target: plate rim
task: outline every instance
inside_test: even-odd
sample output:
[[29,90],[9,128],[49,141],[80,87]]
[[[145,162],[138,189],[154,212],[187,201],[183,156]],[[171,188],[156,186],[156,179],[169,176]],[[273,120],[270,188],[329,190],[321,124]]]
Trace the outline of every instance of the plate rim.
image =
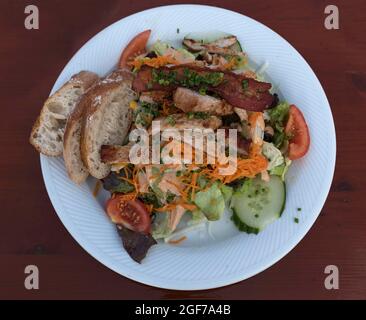
[[128,20],[151,11],[158,11],[164,9],[172,9],[178,7],[194,7],[200,9],[224,11],[224,12],[241,16],[252,21],[253,23],[258,24],[272,32],[296,52],[303,61],[319,84],[327,104],[325,107],[329,107],[331,129],[333,133],[331,138],[332,154],[332,158],[328,167],[329,172],[327,176],[326,186],[320,193],[319,198],[324,199],[318,205],[313,215],[296,235],[290,239],[291,240],[278,251],[276,255],[272,255],[267,263],[256,262],[262,266],[255,269],[255,271],[248,273],[242,272],[243,276],[228,276],[223,280],[218,280],[211,285],[208,285],[206,280],[198,281],[193,286],[191,281],[188,285],[182,280],[175,281],[170,280],[165,282],[158,279],[151,279],[151,276],[142,276],[141,273],[137,274],[121,273],[117,264],[109,262],[106,265],[104,254],[101,250],[90,243],[81,230],[77,228],[71,218],[60,212],[66,212],[59,197],[52,182],[48,158],[40,154],[41,169],[48,196],[52,204],[57,215],[65,228],[72,237],[84,250],[101,264],[115,272],[125,277],[140,283],[158,288],[174,290],[202,290],[213,289],[230,285],[250,278],[260,273],[269,268],[278,262],[295,248],[307,234],[316,221],[327,199],[333,179],[335,170],[337,145],[336,144],[336,134],[334,121],[330,105],[326,94],[320,81],[304,57],[283,37],[273,30],[262,23],[252,18],[240,13],[234,11],[219,7],[205,5],[187,4],[178,4],[176,5],[159,6],[140,11],[120,19],[106,27],[96,34],[91,37],[68,61],[56,80],[51,91],[51,93],[55,90],[55,86],[60,75],[63,74],[68,65],[81,50],[91,42],[97,36],[101,36],[110,28],[124,20]]

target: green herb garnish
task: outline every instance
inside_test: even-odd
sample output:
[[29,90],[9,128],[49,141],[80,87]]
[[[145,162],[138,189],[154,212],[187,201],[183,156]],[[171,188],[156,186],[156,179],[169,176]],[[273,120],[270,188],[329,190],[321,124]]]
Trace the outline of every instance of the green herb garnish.
[[177,79],[177,74],[175,70],[166,72],[162,70],[158,70],[154,69],[152,71],[152,77],[151,81],[154,83],[157,83],[163,86],[167,86],[175,84],[178,84]]
[[129,171],[122,170],[118,173],[112,171],[106,178],[102,179],[103,187],[106,190],[111,192],[112,193],[125,193],[123,194],[129,193],[134,191],[135,189],[134,185],[125,180],[124,179],[124,178],[131,179],[131,173],[126,176],[126,172],[128,172]]
[[186,115],[188,119],[196,119],[200,120],[202,119],[204,120],[209,118],[211,116],[208,113],[204,112],[187,112]]
[[183,71],[183,79],[181,79],[180,84],[186,87],[191,87],[189,88],[195,87],[218,86],[222,81],[224,77],[224,73],[220,72],[200,73],[200,74],[195,71],[185,68]]
[[171,203],[175,200],[176,196],[176,195],[168,190],[167,193],[166,197],[166,201],[167,203]]
[[247,88],[249,87],[249,80],[245,79],[242,81],[242,87],[244,91],[248,89]]
[[284,142],[288,140],[288,138],[285,133],[284,130],[288,117],[289,109],[289,105],[285,102],[278,104],[275,108],[268,110],[268,114],[270,118],[270,124],[274,130],[274,134],[273,141],[274,145],[278,148],[281,148],[284,144]]
[[203,87],[202,86],[199,90],[199,94],[204,95],[206,95],[207,89]]
[[145,113],[150,114],[154,117],[158,117],[160,115],[159,108],[160,108],[159,104],[155,103],[150,103],[146,102],[142,101],[144,102],[140,102],[140,111]]
[[152,69],[152,83],[157,83],[162,86],[179,85],[186,87],[193,88],[200,88],[203,90],[210,86],[215,87],[222,83],[224,76],[224,72],[207,72],[199,73],[195,71],[188,68],[184,68],[183,73],[178,79],[176,70],[171,71]]
[[173,116],[172,115],[168,115],[166,119],[169,125],[173,126],[177,123],[176,122]]
[[154,193],[150,191],[151,192],[141,194],[139,195],[139,199],[144,203],[149,205],[153,205],[154,208],[159,208],[163,206],[159,199],[157,197]]

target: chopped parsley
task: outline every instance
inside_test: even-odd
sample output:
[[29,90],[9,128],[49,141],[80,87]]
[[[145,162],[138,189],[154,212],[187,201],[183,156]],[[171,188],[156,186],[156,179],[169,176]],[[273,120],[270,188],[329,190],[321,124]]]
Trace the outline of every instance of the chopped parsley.
[[242,81],[242,87],[244,91],[248,89],[249,85],[249,80],[245,79]]
[[222,72],[197,73],[196,71],[185,68],[183,72],[184,76],[184,77],[181,84],[187,87],[194,87],[213,86],[213,87],[217,86],[222,82],[224,77],[224,73]]
[[206,95],[207,89],[203,87],[202,86],[199,90],[199,94],[204,95]]
[[298,224],[299,222],[299,218],[295,217],[294,220],[294,222]]
[[175,200],[176,196],[176,195],[168,190],[167,193],[166,197],[166,201],[167,203],[171,203]]
[[155,192],[149,191],[151,192],[141,194],[139,195],[139,199],[144,203],[149,205],[153,205],[154,208],[159,208],[163,206],[159,199],[157,197],[154,193]]
[[297,211],[301,211],[303,209],[299,207],[298,206]]
[[154,117],[158,117],[160,113],[159,112],[159,104],[155,103],[151,103],[145,102],[144,101],[140,103],[140,111],[150,114]]
[[135,123],[144,127],[148,127],[153,119],[159,116],[160,112],[159,113],[160,105],[156,103],[154,103],[140,102],[140,103],[134,114]]
[[180,33],[180,29],[178,27],[176,31],[177,33],[178,35]]
[[169,125],[173,126],[177,123],[176,122],[173,116],[171,115],[170,115],[166,117],[166,119]]
[[187,112],[186,114],[188,119],[204,119],[202,120],[208,119],[210,115],[208,113],[204,112]]
[[151,81],[154,83],[157,83],[163,86],[168,86],[174,84],[178,84],[177,79],[177,72],[173,70],[174,71],[164,72],[163,70],[159,70],[153,69],[152,72],[152,77]]
[[187,69],[189,68],[184,68],[183,72],[178,79],[177,71],[174,70],[170,71],[164,70],[160,70],[152,69],[152,83],[157,83],[162,86],[179,85],[186,87],[193,88],[201,88],[201,92],[205,94],[207,86],[217,86],[223,82],[224,76],[224,72],[207,72],[199,73],[193,70]]

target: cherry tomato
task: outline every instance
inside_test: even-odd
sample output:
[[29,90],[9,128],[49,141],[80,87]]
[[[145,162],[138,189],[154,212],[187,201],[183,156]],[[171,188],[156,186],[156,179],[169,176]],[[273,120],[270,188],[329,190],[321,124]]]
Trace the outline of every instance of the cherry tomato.
[[146,52],[146,45],[150,36],[151,32],[151,30],[145,30],[133,38],[123,51],[120,58],[119,65],[120,68],[128,67],[129,62],[131,62],[138,56]]
[[289,111],[289,118],[287,122],[285,130],[286,134],[290,137],[289,141],[288,154],[289,159],[294,160],[298,159],[304,156],[307,152],[309,148],[310,144],[310,136],[307,124],[302,113],[295,105],[291,105]]
[[113,198],[109,199],[106,205],[106,210],[108,215],[115,224],[121,224],[127,228],[134,231],[143,233],[147,234],[151,232],[151,222],[150,215],[146,208],[142,202],[136,199],[132,200],[128,199],[125,195],[118,195]]

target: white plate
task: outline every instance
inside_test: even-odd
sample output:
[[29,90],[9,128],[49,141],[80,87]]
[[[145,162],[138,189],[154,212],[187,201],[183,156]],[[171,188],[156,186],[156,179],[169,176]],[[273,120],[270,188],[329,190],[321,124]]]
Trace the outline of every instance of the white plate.
[[[336,148],[335,131],[331,111],[325,94],[317,78],[307,63],[293,47],[280,36],[263,25],[241,14],[214,7],[191,5],[179,5],[156,8],[138,13],[121,20],[102,31],[81,48],[66,66],[53,87],[52,92],[56,90],[75,73],[81,70],[92,70],[103,76],[115,67],[122,49],[134,35],[146,29],[153,29],[151,42],[160,39],[180,39],[189,32],[219,30],[237,35],[245,50],[255,64],[260,65],[267,62],[268,68],[266,72],[274,85],[278,86],[281,96],[300,107],[304,114],[309,126],[312,142],[310,150],[306,157],[294,163],[289,172],[287,184],[288,189],[286,208],[282,217],[257,236],[237,232],[232,228],[228,227],[224,234],[217,234],[216,240],[200,241],[199,234],[180,246],[161,244],[152,247],[147,256],[141,265],[132,261],[123,248],[114,226],[110,223],[103,210],[104,192],[96,200],[91,193],[95,182],[90,178],[81,188],[73,184],[67,177],[62,159],[41,157],[42,172],[49,196],[56,211],[64,225],[79,244],[96,259],[119,274],[142,283],[158,287],[182,290],[193,290],[213,288],[231,284],[248,278],[264,270],[285,256],[306,234],[318,216],[326,199],[331,184],[335,163]],[[294,216],[299,216],[300,223],[294,223]],[[297,212],[298,207],[302,208],[302,212]]]

